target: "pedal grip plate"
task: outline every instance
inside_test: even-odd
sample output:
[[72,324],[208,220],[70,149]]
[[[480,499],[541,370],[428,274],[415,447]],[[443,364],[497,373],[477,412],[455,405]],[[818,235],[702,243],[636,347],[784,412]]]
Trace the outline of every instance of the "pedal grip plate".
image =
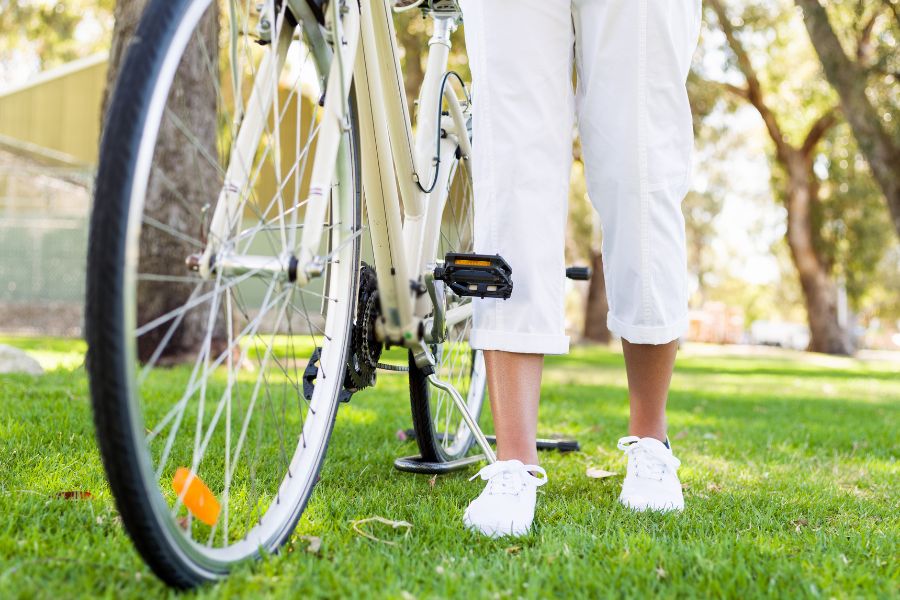
[[434,274],[436,280],[441,280],[458,296],[464,297],[493,298],[507,299],[512,295],[513,285],[511,274],[511,267],[501,256],[463,253],[448,253],[445,257],[445,261],[443,265],[436,268]]

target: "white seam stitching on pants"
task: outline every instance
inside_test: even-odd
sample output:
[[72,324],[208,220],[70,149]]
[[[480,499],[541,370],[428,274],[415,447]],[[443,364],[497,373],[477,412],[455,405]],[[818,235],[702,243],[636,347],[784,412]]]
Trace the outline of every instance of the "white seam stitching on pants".
[[638,159],[639,181],[640,211],[640,226],[641,278],[643,316],[646,324],[650,323],[652,314],[650,298],[651,294],[651,276],[649,256],[650,235],[649,228],[649,197],[647,133],[647,124],[649,119],[647,109],[647,0],[639,0],[638,93]]

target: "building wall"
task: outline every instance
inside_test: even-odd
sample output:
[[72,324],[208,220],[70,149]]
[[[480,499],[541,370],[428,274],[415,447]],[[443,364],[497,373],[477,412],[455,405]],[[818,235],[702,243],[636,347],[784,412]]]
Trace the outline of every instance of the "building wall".
[[[91,182],[98,157],[102,102],[107,72],[106,55],[98,55],[46,72],[25,85],[0,92],[0,331],[76,335],[80,333],[85,277],[88,219],[92,202]],[[280,91],[282,104],[292,97],[280,126],[282,147],[281,171],[285,181],[279,186],[270,160],[258,175],[255,193],[259,207],[246,209],[245,225],[252,226],[265,206],[270,206],[268,218],[278,205],[270,202],[280,187],[287,199],[293,198],[295,176],[288,176],[298,158],[292,147],[298,120],[306,129],[317,109],[313,95],[292,96],[287,88]],[[301,195],[308,188],[314,144],[300,185]],[[259,247],[260,254],[270,250],[266,247]]]
[[104,53],[67,64],[60,68],[46,72],[25,85],[0,92],[0,135],[66,155],[76,162],[87,165],[95,165],[97,161],[98,143],[100,133],[101,107],[107,72],[107,58]]

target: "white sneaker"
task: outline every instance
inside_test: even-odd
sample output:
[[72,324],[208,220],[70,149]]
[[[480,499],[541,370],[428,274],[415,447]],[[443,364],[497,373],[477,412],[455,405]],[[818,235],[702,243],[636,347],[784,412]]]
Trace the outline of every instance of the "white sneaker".
[[676,472],[681,463],[667,446],[655,438],[641,438],[634,436],[627,436],[618,440],[618,448],[624,452],[628,458],[627,471],[619,501],[625,506],[637,511],[655,510],[660,511],[681,511],[684,507],[682,488]]
[[[535,465],[525,465],[518,460],[508,460],[495,462],[483,468],[469,480],[479,477],[488,482],[479,497],[470,503],[464,514],[464,522],[466,527],[492,537],[524,535],[529,531],[533,520],[536,500],[536,488],[546,483],[547,479],[545,469]],[[535,477],[532,473],[540,473],[543,477]]]

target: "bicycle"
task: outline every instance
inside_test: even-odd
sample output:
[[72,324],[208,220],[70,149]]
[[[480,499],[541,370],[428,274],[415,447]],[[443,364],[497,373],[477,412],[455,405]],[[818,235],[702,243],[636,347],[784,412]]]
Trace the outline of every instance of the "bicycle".
[[[411,406],[421,459],[442,464],[463,459],[475,442],[492,462],[491,446],[477,425],[485,393],[484,357],[468,345],[473,297],[509,297],[512,273],[501,257],[472,255],[471,98],[461,76],[447,69],[451,38],[462,18],[455,0],[417,0],[402,8],[420,8],[433,24],[414,138],[388,0],[268,0],[253,8],[248,0],[152,0],[124,60],[109,109],[101,150],[89,244],[86,316],[89,373],[97,436],[108,479],[125,527],[144,561],[169,585],[185,588],[221,578],[239,563],[277,550],[292,534],[316,481],[340,402],[374,383],[380,360],[384,346],[407,348]],[[364,238],[371,239],[373,265],[361,259]],[[363,225],[363,189],[368,224]]]

